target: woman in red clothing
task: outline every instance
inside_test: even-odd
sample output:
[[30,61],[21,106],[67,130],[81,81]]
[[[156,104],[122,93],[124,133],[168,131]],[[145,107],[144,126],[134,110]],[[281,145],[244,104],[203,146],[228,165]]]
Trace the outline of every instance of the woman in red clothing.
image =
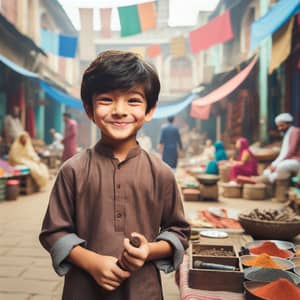
[[255,157],[251,151],[249,147],[248,141],[247,139],[242,137],[237,140],[236,144],[236,148],[239,150],[238,159],[233,165],[230,170],[230,180],[232,181],[236,181],[237,176],[241,175],[246,176],[256,176],[257,174],[257,161]]

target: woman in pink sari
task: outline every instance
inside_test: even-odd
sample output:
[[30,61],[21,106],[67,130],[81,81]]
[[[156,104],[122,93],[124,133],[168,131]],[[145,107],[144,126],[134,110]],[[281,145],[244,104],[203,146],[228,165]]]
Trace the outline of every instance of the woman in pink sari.
[[247,139],[242,137],[237,140],[236,144],[236,148],[239,150],[238,159],[233,165],[230,170],[230,180],[232,181],[236,181],[236,180],[239,175],[246,176],[255,176],[258,174],[257,171],[257,161],[255,157],[249,148],[248,140]]

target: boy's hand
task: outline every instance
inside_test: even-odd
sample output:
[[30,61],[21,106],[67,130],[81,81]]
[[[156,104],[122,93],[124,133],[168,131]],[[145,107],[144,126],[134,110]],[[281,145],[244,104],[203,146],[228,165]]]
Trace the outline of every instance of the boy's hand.
[[121,265],[125,267],[129,272],[131,272],[135,271],[143,266],[148,257],[150,252],[149,245],[147,240],[143,235],[136,233],[132,233],[132,236],[136,236],[140,239],[141,243],[140,247],[137,248],[131,245],[128,238],[124,238],[124,250],[123,254],[121,258]]
[[114,257],[108,256],[104,256],[96,254],[94,258],[93,257],[93,262],[89,269],[91,275],[101,287],[105,289],[110,291],[114,290],[121,284],[123,280],[127,279],[130,275],[130,273],[119,268],[116,263],[117,259]]

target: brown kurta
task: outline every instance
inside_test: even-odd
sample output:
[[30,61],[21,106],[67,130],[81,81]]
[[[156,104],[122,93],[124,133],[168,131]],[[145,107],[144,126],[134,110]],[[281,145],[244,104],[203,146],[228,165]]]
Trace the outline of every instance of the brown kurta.
[[[59,173],[51,194],[48,209],[43,224],[40,240],[42,244],[51,254],[56,271],[63,276],[66,272],[63,299],[108,300],[112,299],[117,300],[162,300],[162,294],[159,273],[157,267],[167,267],[168,271],[172,271],[181,260],[183,253],[183,249],[187,247],[187,240],[190,228],[184,217],[182,203],[177,188],[173,173],[159,158],[152,156],[138,146],[130,151],[125,161],[120,163],[114,158],[111,150],[99,143],[95,147],[80,153],[64,164]],[[71,267],[65,259],[74,245],[85,242],[85,247],[102,255],[107,255],[119,257],[123,249],[123,239],[130,236],[131,232],[138,232],[144,235],[150,242],[159,239],[168,240],[174,247],[174,257],[169,260],[158,262],[148,262],[142,268],[135,272],[114,291],[110,292],[103,290],[90,275],[75,266]]]

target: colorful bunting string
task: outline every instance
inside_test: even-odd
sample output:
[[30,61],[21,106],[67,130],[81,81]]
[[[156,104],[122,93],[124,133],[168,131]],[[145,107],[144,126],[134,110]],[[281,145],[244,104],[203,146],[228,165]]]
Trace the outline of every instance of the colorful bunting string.
[[60,56],[70,58],[74,58],[76,55],[78,41],[78,37],[76,36],[69,36],[65,35],[57,34],[51,31],[43,29],[41,29],[41,47],[45,52],[54,54]]
[[210,47],[214,45],[228,41],[233,38],[233,33],[231,25],[230,14],[229,10],[224,12],[224,13],[218,16],[205,25],[195,30],[191,31],[189,35],[190,41],[191,49],[193,53],[197,53]]
[[124,37],[134,35],[145,31],[150,29],[154,29],[156,25],[156,16],[155,3],[153,2],[142,3],[142,4],[119,7],[118,6],[118,10],[121,28],[121,36]]

